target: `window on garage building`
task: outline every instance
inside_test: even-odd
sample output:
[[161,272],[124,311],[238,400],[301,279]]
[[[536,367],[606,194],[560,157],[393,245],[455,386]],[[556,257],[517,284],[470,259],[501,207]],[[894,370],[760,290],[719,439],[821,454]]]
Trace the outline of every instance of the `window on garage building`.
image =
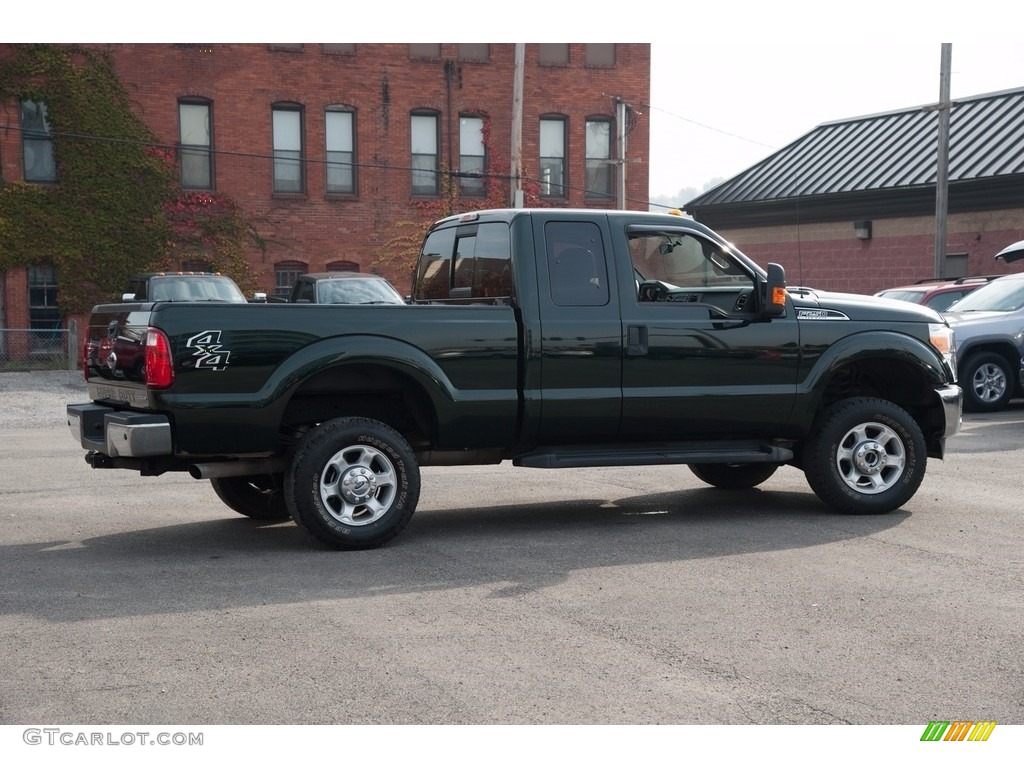
[[411,118],[411,147],[412,193],[416,195],[439,195],[439,144],[438,117],[437,113],[412,113]]
[[57,304],[57,288],[53,265],[36,265],[28,268],[29,310],[29,324],[31,333],[30,348],[32,352],[49,352],[58,351],[62,348],[61,320]]
[[47,114],[47,106],[43,101],[21,100],[20,111],[24,176],[25,181],[34,182],[56,182],[57,176],[53,140]]
[[457,57],[459,61],[476,62],[486,62],[489,58],[489,44],[477,43],[479,44],[458,44],[457,49]]
[[333,44],[322,44],[321,49],[324,54],[335,55],[354,55],[356,52],[356,43],[335,43]]
[[328,193],[345,194],[354,194],[356,190],[354,115],[352,111],[343,107],[327,107],[325,116],[326,160],[326,188]]
[[336,261],[328,262],[325,267],[327,271],[343,271],[360,272],[360,266],[358,263],[348,260],[342,260],[340,261]]
[[303,115],[301,106],[293,104],[276,104],[272,108],[273,152],[273,188],[275,192],[300,193],[305,189],[303,166]]
[[555,44],[539,44],[539,64],[549,66],[563,66],[569,64],[569,45],[566,43],[559,43]]
[[585,64],[589,67],[615,67],[615,43],[604,43],[602,44],[585,44],[586,51]]
[[441,52],[441,48],[440,44],[429,44],[422,43],[418,44],[409,44],[408,49],[408,54],[410,59],[419,59],[436,60],[440,59]]
[[275,287],[273,293],[275,297],[287,298],[290,294],[292,287],[299,276],[308,272],[308,264],[298,261],[289,260],[275,263]]
[[179,126],[180,182],[182,187],[188,189],[213,189],[213,170],[211,106],[209,102],[182,100],[179,104]]
[[542,197],[566,198],[566,119],[561,117],[548,117],[540,119],[540,193]]
[[460,177],[459,181],[461,194],[467,196],[484,196],[486,192],[485,180],[482,175],[485,171],[486,166],[485,149],[483,132],[484,124],[483,118],[471,116],[460,116],[460,160],[459,171],[465,173],[482,174],[477,177]]
[[180,266],[180,270],[184,272],[214,272],[209,261],[198,259],[186,259],[181,262]]
[[585,134],[585,157],[586,167],[585,196],[589,198],[607,198],[612,196],[613,188],[613,166],[611,162],[612,126],[611,120],[607,118],[590,118],[586,121]]

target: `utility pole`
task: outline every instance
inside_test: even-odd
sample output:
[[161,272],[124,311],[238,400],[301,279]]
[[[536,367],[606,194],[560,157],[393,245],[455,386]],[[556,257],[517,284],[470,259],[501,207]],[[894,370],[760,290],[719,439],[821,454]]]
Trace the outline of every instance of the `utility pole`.
[[934,278],[944,278],[947,234],[948,199],[949,134],[952,104],[950,100],[951,65],[951,43],[943,43],[941,47],[940,86],[940,99],[936,108],[938,112],[938,138],[936,194],[936,222],[934,256]]
[[616,113],[618,166],[619,170],[618,177],[618,207],[621,211],[626,209],[626,119],[627,112],[624,100],[616,97]]
[[523,88],[525,57],[525,43],[515,43],[515,69],[513,89],[513,99],[511,133],[511,156],[510,165],[512,207],[518,208],[524,207],[521,173],[522,155]]

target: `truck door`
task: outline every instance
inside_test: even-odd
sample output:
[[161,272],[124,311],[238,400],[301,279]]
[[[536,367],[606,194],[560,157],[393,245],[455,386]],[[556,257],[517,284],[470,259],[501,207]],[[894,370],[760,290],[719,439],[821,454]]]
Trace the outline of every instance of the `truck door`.
[[626,230],[626,242],[616,246],[629,255],[619,263],[624,352],[622,438],[632,440],[684,440],[727,437],[731,435],[771,437],[783,434],[794,402],[799,358],[799,329],[792,312],[770,319],[758,315],[760,299],[755,266],[703,232],[680,227],[676,230],[635,226]]
[[609,260],[610,248],[608,231],[603,219],[590,221],[553,212],[549,215],[534,214],[534,241],[537,247],[541,344],[541,413],[539,439],[542,443],[554,444],[615,438],[618,432],[621,408],[622,338],[618,290]]

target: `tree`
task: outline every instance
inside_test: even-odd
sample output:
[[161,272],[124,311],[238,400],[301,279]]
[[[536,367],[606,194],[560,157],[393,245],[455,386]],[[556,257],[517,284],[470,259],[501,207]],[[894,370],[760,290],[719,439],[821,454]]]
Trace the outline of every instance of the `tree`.
[[135,115],[110,56],[101,50],[76,45],[11,45],[4,48],[8,54],[0,63],[0,101],[19,104],[22,99],[45,103],[58,177],[55,184],[8,183],[0,187],[0,270],[43,264],[53,265],[58,286],[58,305],[63,314],[84,314],[95,304],[118,296],[133,273],[172,266],[184,258],[201,261],[232,276],[246,291],[255,286],[255,278],[242,255],[242,242],[254,231],[231,201],[222,196],[182,193],[176,179],[173,150],[162,146],[147,125]]

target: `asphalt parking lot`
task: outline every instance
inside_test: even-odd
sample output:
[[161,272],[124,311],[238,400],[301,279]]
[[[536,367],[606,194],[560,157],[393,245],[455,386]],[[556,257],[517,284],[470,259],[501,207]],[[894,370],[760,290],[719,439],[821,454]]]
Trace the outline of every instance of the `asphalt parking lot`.
[[931,461],[923,486],[906,508],[885,516],[847,517],[824,509],[796,469],[784,468],[758,490],[740,493],[709,489],[682,467],[528,471],[511,467],[427,468],[419,511],[404,532],[386,548],[363,552],[328,552],[289,523],[263,524],[235,515],[218,501],[208,483],[174,475],[146,479],[127,472],[89,469],[63,423],[63,403],[83,398],[73,376],[36,393],[26,379],[0,373],[4,439],[0,445],[0,634],[5,650],[0,665],[0,723],[369,724],[912,724],[955,719],[1024,723],[1024,508],[1019,481],[1024,454],[1024,402],[1001,414],[967,417],[946,461]]

